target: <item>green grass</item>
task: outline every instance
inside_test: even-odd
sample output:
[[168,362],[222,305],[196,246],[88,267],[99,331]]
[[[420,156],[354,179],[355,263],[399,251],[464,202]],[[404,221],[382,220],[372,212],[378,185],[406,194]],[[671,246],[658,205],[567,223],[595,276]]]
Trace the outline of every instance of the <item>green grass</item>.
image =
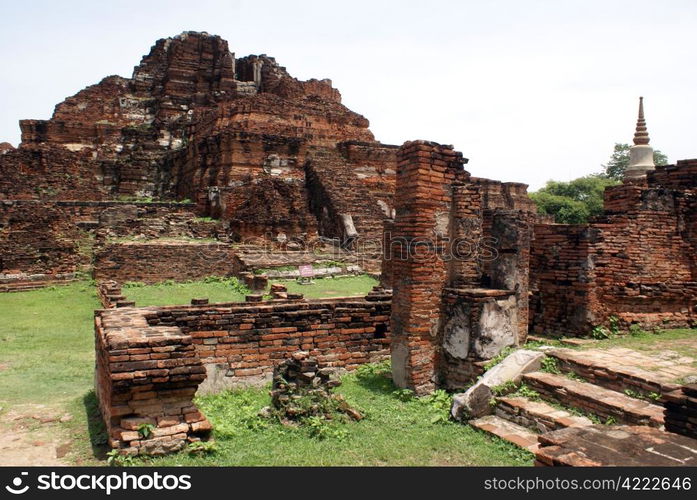
[[273,466],[300,465],[310,466],[433,465],[506,465],[532,465],[532,455],[528,452],[462,424],[447,420],[450,397],[442,393],[439,397],[418,399],[395,389],[385,365],[372,365],[342,378],[344,384],[335,391],[343,394],[352,406],[364,414],[365,418],[359,422],[328,424],[329,430],[325,439],[310,436],[310,429],[304,426],[290,427],[257,416],[258,410],[271,403],[267,388],[243,389],[197,398],[197,403],[214,426],[216,453],[206,456],[191,456],[186,452],[160,458],[138,459],[136,464],[211,466],[215,465],[238,466],[260,465]]
[[[245,295],[251,292],[238,284],[235,278],[228,279],[220,278],[210,278],[205,280],[182,283],[167,282],[155,285],[145,285],[136,283],[124,285],[122,291],[129,300],[134,300],[137,306],[166,305],[178,305],[189,304],[192,298],[208,298],[211,303],[245,301]],[[378,282],[367,275],[347,277],[315,279],[312,284],[302,285],[293,280],[277,280],[271,281],[285,284],[291,293],[302,293],[308,299],[350,296],[365,296]]]
[[210,303],[231,302],[245,301],[245,295],[251,292],[239,284],[236,279],[210,278],[211,279],[192,282],[180,283],[167,282],[154,285],[144,285],[136,283],[123,285],[122,291],[128,300],[134,300],[139,307],[161,305],[180,305],[189,304],[192,298],[208,298]]
[[91,389],[93,381],[94,357],[93,310],[99,307],[94,288],[88,281],[33,291],[0,294],[0,363],[3,367],[0,371],[0,406],[30,402],[48,404],[69,401]]
[[305,298],[322,298],[352,296],[364,296],[371,291],[374,286],[378,285],[378,281],[367,275],[361,275],[359,276],[329,278],[314,278],[312,284],[303,285],[294,280],[279,280],[274,282],[282,283],[286,285],[290,293],[300,293],[304,294]]

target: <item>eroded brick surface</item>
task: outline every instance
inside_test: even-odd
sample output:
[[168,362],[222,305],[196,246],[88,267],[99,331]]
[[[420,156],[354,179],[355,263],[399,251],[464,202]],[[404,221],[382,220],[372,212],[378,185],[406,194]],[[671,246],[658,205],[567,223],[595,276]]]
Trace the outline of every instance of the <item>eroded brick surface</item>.
[[585,427],[571,427],[545,434],[539,437],[539,447],[536,452],[536,465],[549,466],[695,466],[697,462],[697,441],[689,438],[650,427],[640,426],[612,426],[594,425]]

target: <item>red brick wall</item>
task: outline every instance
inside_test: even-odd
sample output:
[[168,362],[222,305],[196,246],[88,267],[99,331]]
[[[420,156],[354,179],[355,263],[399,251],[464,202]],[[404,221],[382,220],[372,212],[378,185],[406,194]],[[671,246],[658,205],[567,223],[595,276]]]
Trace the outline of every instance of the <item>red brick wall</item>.
[[323,365],[351,369],[361,364],[381,360],[387,356],[389,347],[390,295],[373,296],[367,298],[350,298],[301,301],[230,304],[204,307],[167,307],[145,315],[150,326],[175,326],[192,337],[197,354],[205,365],[223,365],[224,376],[238,382],[268,378],[272,372],[274,364],[298,350],[306,350]]
[[613,186],[605,190],[605,215],[587,225],[536,225],[530,263],[534,295],[531,328],[537,333],[586,334],[596,325],[607,325],[611,316],[617,317],[624,329],[635,323],[645,328],[693,326],[697,320],[697,237],[697,198],[696,183],[697,161],[689,160],[674,166],[659,167],[642,182]]
[[210,276],[233,276],[241,272],[243,266],[235,254],[231,245],[217,242],[205,243],[193,241],[163,241],[141,242],[134,241],[108,244],[99,250],[95,255],[94,276],[96,280],[113,280],[121,283],[130,282],[158,283],[169,280],[182,281],[198,279]]
[[[192,402],[193,396],[206,377],[227,379],[220,385],[220,380],[210,381],[209,390],[239,383],[248,383],[269,379],[275,365],[297,350],[308,350],[322,365],[350,369],[364,363],[387,358],[390,339],[389,321],[390,295],[377,291],[364,298],[345,298],[310,301],[303,300],[185,306],[110,309],[97,312],[95,320],[96,356],[96,390],[101,411],[107,425],[111,446],[125,453],[166,453],[180,449],[188,439],[196,439],[210,430],[210,424]],[[151,423],[154,427],[153,435],[145,440],[136,431],[141,423]]]
[[42,273],[51,274],[75,272],[92,265],[87,247],[91,242],[88,232],[93,230],[101,237],[125,236],[136,234],[152,237],[177,235],[207,237],[214,236],[219,229],[215,223],[196,221],[192,204],[162,203],[131,203],[107,201],[64,201],[4,200],[0,203],[0,272],[17,271],[23,273]]

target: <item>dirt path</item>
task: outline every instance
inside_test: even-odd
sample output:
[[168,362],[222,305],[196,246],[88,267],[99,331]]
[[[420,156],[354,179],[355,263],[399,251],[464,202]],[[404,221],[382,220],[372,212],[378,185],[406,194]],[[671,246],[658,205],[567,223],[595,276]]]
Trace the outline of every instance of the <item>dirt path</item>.
[[70,450],[72,443],[59,424],[68,421],[72,416],[54,408],[38,404],[26,404],[14,406],[10,409],[0,411],[0,466],[57,466],[70,465],[63,459]]

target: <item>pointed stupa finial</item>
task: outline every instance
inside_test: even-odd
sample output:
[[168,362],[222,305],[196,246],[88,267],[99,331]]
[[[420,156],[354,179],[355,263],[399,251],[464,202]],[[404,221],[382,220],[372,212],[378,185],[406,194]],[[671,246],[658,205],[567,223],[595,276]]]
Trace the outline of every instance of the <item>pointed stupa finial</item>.
[[644,115],[643,101],[643,97],[640,97],[638,117],[633,141],[634,145],[630,147],[629,154],[629,162],[624,175],[625,180],[637,180],[645,177],[647,172],[655,169],[653,157],[653,150],[649,144],[649,136]]
[[647,145],[650,141],[645,119],[644,115],[643,102],[643,97],[640,97],[638,117],[636,128],[633,141],[635,145]]

